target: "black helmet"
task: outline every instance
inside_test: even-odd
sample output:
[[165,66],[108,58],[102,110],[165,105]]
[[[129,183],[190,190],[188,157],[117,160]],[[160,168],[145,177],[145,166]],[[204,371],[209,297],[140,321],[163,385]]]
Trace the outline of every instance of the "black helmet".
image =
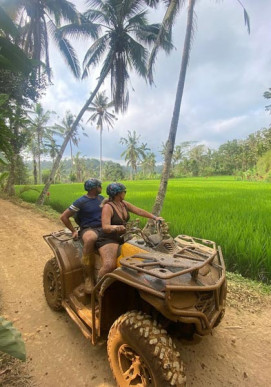
[[84,185],[84,189],[87,191],[89,191],[93,189],[94,188],[101,187],[101,183],[102,184],[100,180],[95,178],[92,178],[85,181]]
[[113,183],[112,183],[107,186],[106,191],[109,196],[109,197],[113,198],[119,193],[126,191],[126,188],[123,184],[119,183],[115,183],[117,182]]

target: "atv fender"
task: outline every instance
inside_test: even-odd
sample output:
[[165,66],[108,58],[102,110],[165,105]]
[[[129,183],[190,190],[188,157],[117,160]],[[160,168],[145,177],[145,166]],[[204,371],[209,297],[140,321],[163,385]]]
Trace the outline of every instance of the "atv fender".
[[60,240],[60,238],[55,237],[54,234],[50,234],[43,237],[53,252],[58,264],[60,272],[62,285],[62,294],[64,299],[67,294],[72,292],[74,288],[80,285],[83,281],[83,274],[81,261],[82,249],[81,243],[79,241],[69,240]]

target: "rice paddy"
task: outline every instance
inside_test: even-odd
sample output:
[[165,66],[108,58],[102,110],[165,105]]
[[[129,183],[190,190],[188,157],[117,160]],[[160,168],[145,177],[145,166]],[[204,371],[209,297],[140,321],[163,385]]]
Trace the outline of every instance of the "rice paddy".
[[[169,181],[167,193],[161,215],[169,223],[171,235],[185,234],[214,241],[222,247],[227,269],[241,274],[246,277],[263,281],[271,284],[271,240],[270,236],[271,224],[271,187],[270,183],[257,182],[237,181],[232,177],[211,177],[209,178],[195,178],[173,179]],[[124,182],[127,188],[126,200],[141,208],[151,211],[160,182],[157,180],[141,181],[128,181]],[[78,184],[59,184],[50,186],[50,196],[45,200],[52,208],[61,213],[77,198],[84,194],[83,183]],[[38,192],[33,190],[26,190],[19,195],[24,201],[35,202],[38,196]],[[103,182],[103,193],[106,197],[105,190],[108,182]],[[22,187],[16,187],[18,195]],[[146,219],[142,219],[140,224],[144,225]]]

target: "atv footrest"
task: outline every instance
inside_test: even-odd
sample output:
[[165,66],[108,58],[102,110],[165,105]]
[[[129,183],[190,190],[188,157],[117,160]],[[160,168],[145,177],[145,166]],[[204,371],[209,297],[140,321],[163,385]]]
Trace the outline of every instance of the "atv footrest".
[[91,332],[85,325],[73,310],[67,301],[62,301],[62,304],[65,309],[74,322],[76,323],[82,332],[85,337],[90,340],[92,340],[92,334]]

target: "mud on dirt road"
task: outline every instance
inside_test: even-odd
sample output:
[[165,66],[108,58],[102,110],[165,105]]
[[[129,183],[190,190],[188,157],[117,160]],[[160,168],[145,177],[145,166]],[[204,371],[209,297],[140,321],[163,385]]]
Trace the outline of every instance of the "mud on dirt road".
[[[58,313],[50,310],[43,295],[42,278],[45,262],[52,257],[52,253],[42,236],[62,228],[62,224],[42,216],[26,206],[22,207],[8,201],[0,199],[0,294],[1,310],[4,317],[12,321],[21,332],[26,344],[27,356],[26,370],[31,376],[31,382],[34,386],[51,387],[57,385],[61,387],[71,386],[76,387],[111,387],[116,386],[107,361],[106,342],[102,342],[94,348],[84,337],[78,328],[65,312]],[[187,386],[201,387],[208,386],[237,386],[264,387],[271,386],[270,360],[271,356],[271,307],[270,296],[259,296],[229,282],[229,302],[224,320],[208,337],[200,338],[196,337],[193,341],[178,340],[176,344],[187,367]]]

